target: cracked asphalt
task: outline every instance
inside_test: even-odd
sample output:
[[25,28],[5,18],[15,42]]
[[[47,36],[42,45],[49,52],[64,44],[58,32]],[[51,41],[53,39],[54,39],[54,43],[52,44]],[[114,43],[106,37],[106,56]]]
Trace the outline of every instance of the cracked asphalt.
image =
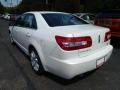
[[33,72],[31,67],[30,64],[28,56],[27,56],[15,45],[11,45],[10,43],[8,31],[8,21],[2,20],[0,18],[0,89],[11,90],[120,90],[120,47],[120,40],[113,40],[112,43],[114,47],[114,50],[112,55],[108,62],[105,64],[100,68],[91,72],[81,75],[78,76],[70,80],[65,80],[49,73],[45,73],[42,75],[37,75]]

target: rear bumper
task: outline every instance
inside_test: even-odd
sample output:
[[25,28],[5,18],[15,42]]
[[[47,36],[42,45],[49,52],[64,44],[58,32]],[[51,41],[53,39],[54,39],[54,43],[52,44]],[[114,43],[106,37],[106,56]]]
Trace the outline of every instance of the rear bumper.
[[49,64],[51,66],[48,66],[48,72],[54,73],[55,74],[63,78],[70,79],[76,76],[77,75],[93,70],[97,68],[96,62],[98,62],[96,61],[102,58],[104,58],[104,62],[106,62],[110,57],[112,53],[113,49],[114,48],[110,45],[107,46],[101,49],[97,52],[95,52],[95,53],[85,57],[75,59],[63,60],[54,59],[52,60],[48,60],[50,61]]

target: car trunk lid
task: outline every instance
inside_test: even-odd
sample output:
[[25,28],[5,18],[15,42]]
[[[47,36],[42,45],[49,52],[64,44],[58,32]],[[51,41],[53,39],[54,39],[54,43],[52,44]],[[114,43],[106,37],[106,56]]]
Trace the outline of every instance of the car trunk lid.
[[105,37],[105,33],[109,31],[109,29],[105,28],[92,25],[74,25],[72,26],[66,26],[58,27],[54,27],[58,34],[56,35],[67,37],[71,36],[74,37],[83,37],[90,36],[92,40],[92,46],[90,47],[85,48],[76,50],[74,51],[78,51],[79,56],[81,57],[86,56],[93,53],[94,51],[99,49],[107,45],[107,42],[104,42]]

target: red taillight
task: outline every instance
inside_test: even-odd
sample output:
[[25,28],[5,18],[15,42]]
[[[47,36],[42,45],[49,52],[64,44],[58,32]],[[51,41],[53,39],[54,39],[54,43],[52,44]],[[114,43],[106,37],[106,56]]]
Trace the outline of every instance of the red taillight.
[[68,37],[56,36],[55,38],[59,46],[64,50],[68,51],[81,49],[90,47],[91,45],[92,47],[92,41],[91,37],[87,36],[83,37]]
[[111,36],[111,32],[109,31],[110,32],[106,32],[105,35],[105,41],[104,39],[105,42],[109,40],[110,40]]

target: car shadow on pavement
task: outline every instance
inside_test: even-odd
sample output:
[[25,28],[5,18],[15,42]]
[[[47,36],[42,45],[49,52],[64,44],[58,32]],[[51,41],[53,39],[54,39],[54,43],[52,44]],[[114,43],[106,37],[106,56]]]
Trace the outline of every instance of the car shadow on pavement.
[[44,74],[45,77],[50,79],[57,83],[58,83],[65,86],[68,85],[75,83],[79,81],[87,78],[94,73],[97,69],[96,69],[94,70],[93,70],[89,72],[79,75],[71,79],[66,79],[59,77],[47,72],[47,73]]

